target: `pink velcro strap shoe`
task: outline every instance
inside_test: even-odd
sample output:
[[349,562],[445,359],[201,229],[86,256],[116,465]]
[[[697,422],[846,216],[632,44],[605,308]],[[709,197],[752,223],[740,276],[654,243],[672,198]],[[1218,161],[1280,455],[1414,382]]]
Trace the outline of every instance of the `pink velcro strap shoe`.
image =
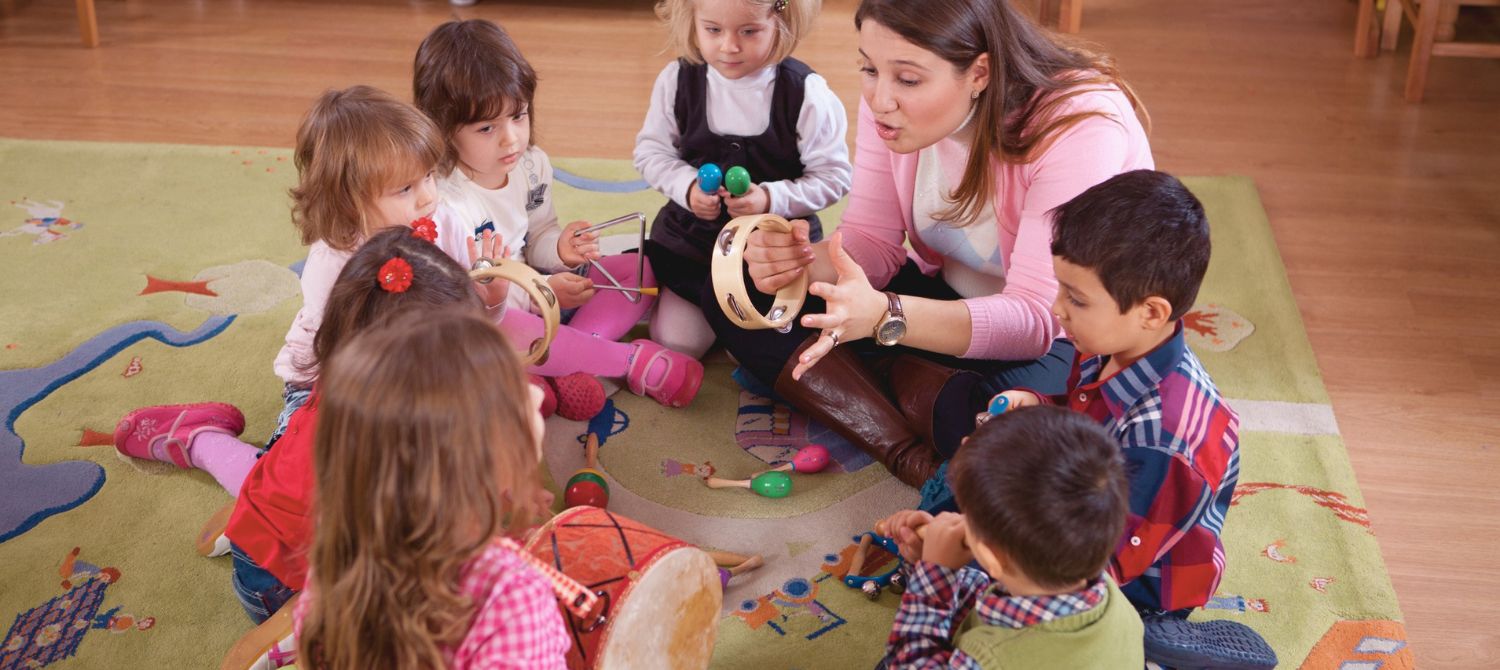
[[651,340],[641,339],[631,342],[635,347],[628,366],[627,383],[633,393],[647,396],[666,406],[679,408],[687,406],[694,399],[700,388],[703,376],[703,366],[698,360],[685,354],[668,349]]
[[120,453],[130,457],[171,462],[184,469],[192,467],[188,453],[193,437],[202,432],[215,432],[237,436],[244,430],[245,420],[241,411],[228,403],[202,403],[145,407],[130,412],[118,423],[114,433],[114,443]]

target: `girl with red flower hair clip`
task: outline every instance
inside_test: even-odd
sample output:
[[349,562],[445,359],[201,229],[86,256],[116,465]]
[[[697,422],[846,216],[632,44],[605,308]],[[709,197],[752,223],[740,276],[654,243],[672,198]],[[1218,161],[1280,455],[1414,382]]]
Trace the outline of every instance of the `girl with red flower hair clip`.
[[[232,586],[245,612],[259,624],[305,587],[308,569],[307,552],[312,542],[313,444],[319,423],[321,386],[315,384],[308,400],[291,414],[288,429],[271,450],[265,452],[235,436],[244,426],[243,414],[230,404],[216,403],[146,407],[130,412],[117,424],[115,446],[124,456],[163,461],[209,472],[236,501],[218,543],[218,551],[233,554]],[[430,307],[457,307],[481,314],[482,301],[463,267],[437,247],[402,227],[391,227],[375,234],[344,263],[328,293],[320,326],[314,338],[310,361],[326,361],[358,334],[401,315]]]

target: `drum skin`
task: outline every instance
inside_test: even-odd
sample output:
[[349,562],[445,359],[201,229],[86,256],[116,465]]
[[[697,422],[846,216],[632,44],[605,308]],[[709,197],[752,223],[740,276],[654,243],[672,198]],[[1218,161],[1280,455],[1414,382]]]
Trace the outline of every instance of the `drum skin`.
[[722,588],[716,564],[706,553],[667,534],[604,509],[584,506],[565,510],[536,531],[527,542],[525,549],[591,590],[605,593],[609,603],[605,624],[587,632],[589,623],[561,608],[573,642],[567,662],[571,670],[599,669],[664,668],[699,670],[707,667],[712,653],[722,601]]

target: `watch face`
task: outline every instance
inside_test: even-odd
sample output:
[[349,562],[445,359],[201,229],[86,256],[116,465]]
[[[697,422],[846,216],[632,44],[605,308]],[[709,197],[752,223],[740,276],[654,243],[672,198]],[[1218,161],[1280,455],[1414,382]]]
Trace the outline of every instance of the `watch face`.
[[892,319],[882,323],[877,333],[877,339],[880,344],[891,345],[896,343],[905,336],[906,326],[904,320]]

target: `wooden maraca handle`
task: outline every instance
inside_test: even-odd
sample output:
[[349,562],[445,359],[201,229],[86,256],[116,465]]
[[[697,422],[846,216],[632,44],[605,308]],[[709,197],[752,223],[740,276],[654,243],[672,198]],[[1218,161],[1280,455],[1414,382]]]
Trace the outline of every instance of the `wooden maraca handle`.
[[598,459],[599,441],[596,433],[590,432],[586,438],[585,450],[586,462],[586,467],[593,469],[598,469]]
[[751,480],[729,480],[712,477],[708,477],[703,480],[707,486],[715,489],[740,487],[738,488],[751,488]]

